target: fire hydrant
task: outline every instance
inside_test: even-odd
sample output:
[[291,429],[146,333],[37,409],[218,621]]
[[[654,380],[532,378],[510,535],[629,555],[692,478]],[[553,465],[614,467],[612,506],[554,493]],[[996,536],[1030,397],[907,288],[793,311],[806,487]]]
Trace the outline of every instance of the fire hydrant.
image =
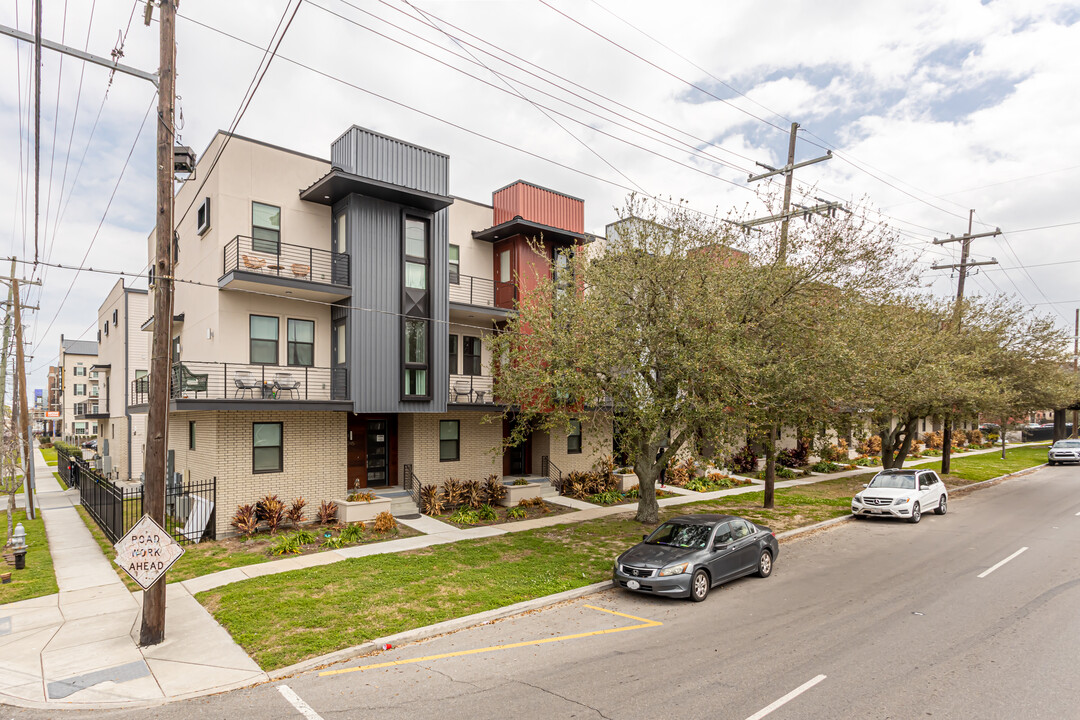
[[25,557],[27,552],[26,533],[22,523],[18,523],[13,531],[12,542],[12,548],[15,559],[15,569],[20,570],[25,569]]

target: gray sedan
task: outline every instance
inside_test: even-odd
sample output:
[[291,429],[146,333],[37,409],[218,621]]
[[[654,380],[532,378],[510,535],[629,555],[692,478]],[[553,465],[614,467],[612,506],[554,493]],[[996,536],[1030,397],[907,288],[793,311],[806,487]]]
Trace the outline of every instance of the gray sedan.
[[677,516],[664,523],[638,544],[618,557],[613,568],[613,581],[616,586],[638,592],[676,597],[688,597],[700,603],[712,587],[755,572],[761,577],[769,577],[780,547],[771,530],[737,516],[710,514]]

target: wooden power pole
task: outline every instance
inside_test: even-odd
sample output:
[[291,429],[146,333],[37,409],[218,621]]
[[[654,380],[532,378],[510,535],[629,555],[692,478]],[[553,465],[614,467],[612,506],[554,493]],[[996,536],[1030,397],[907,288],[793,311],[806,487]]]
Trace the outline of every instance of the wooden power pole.
[[[1074,356],[1073,361],[1075,375],[1078,370],[1078,358],[1080,358],[1080,308],[1076,309],[1074,336]],[[1072,414],[1072,421],[1073,429],[1070,438],[1078,438],[1078,426],[1080,423],[1080,399],[1078,399]]]
[[[971,240],[979,238],[998,236],[1001,232],[999,227],[993,231],[973,235],[971,232],[974,212],[972,208],[969,212],[969,223],[967,233],[959,237],[951,236],[947,239],[934,239],[933,244],[937,245],[960,241],[962,246],[960,264],[940,265],[934,264],[931,269],[946,269],[959,268],[956,300],[954,308],[954,323],[959,333],[967,269],[976,266],[998,264],[995,258],[988,261],[969,262],[970,246]],[[949,412],[944,416],[943,429],[943,442],[941,471],[943,475],[949,473],[951,468],[952,416]],[[1001,427],[1001,433],[1004,438],[1005,427]]]
[[20,303],[20,291],[18,279],[12,279],[12,297],[14,321],[16,366],[15,373],[15,380],[18,390],[18,410],[17,419],[13,417],[13,431],[21,438],[20,447],[20,454],[23,460],[27,518],[32,519],[36,517],[33,488],[31,476],[33,460],[26,386],[26,375]]
[[[174,232],[173,213],[175,72],[175,0],[159,0],[160,10],[159,81],[156,165],[157,169],[157,204],[153,294],[153,314],[155,319],[152,338],[143,497],[144,512],[160,525],[164,527],[168,407],[170,384],[170,343],[172,312],[172,249]],[[166,581],[164,575],[145,592],[139,644],[145,646],[158,644],[164,640],[165,621]]]

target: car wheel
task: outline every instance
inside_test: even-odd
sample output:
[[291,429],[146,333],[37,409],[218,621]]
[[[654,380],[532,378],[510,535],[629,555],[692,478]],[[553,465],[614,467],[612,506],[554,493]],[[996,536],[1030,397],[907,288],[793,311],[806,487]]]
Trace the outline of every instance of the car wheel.
[[1050,460],[1049,462],[1048,460],[1048,465],[1050,466],[1054,466],[1056,463],[1054,461]]
[[698,569],[692,577],[690,598],[695,602],[701,602],[706,598],[710,589],[710,580],[707,572],[702,569]]
[[912,513],[908,521],[913,524],[917,524],[921,519],[921,510],[920,505],[917,501],[912,508]]
[[757,574],[759,577],[766,578],[770,576],[773,568],[772,557],[771,551],[767,550],[763,550],[759,559]]
[[947,510],[947,501],[946,497],[943,493],[940,498],[938,507],[934,510],[937,515],[942,515],[946,514]]

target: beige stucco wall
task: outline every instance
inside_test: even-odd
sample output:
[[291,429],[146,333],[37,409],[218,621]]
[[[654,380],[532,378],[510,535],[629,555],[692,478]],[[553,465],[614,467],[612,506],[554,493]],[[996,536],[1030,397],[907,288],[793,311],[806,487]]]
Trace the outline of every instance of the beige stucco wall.
[[492,243],[473,239],[471,232],[492,228],[493,220],[492,206],[456,197],[449,209],[449,226],[448,243],[460,247],[460,274],[491,280],[493,275]]
[[[216,528],[219,537],[235,533],[229,522],[238,505],[253,503],[266,494],[277,494],[286,504],[300,496],[307,501],[307,517],[312,519],[321,501],[343,499],[346,492],[346,414],[336,412],[256,411],[251,412],[173,412],[169,418],[169,449],[175,451],[175,467],[187,480],[200,481],[216,476],[218,505]],[[253,422],[282,422],[283,473],[252,473],[252,426]],[[195,422],[196,447],[194,451],[188,449],[189,420]]]

